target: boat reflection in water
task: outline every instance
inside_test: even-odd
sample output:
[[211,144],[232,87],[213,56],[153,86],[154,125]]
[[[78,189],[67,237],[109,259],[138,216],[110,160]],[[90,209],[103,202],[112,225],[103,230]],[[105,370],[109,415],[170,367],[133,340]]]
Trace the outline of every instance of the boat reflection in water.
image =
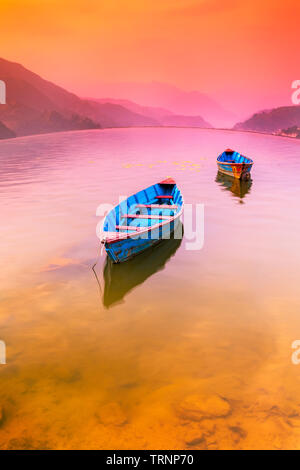
[[216,177],[216,182],[220,184],[220,186],[224,187],[224,189],[229,191],[236,197],[240,198],[240,203],[243,203],[242,199],[250,192],[250,189],[252,185],[252,179],[245,181],[225,175],[219,172],[218,173]]
[[104,282],[103,305],[108,308],[118,303],[122,302],[127,293],[128,293],[158,271],[163,270],[169,259],[174,255],[181,244],[183,238],[175,239],[172,233],[171,238],[167,240],[162,240],[158,245],[151,248],[124,263],[118,264],[114,264],[108,256],[103,271]]

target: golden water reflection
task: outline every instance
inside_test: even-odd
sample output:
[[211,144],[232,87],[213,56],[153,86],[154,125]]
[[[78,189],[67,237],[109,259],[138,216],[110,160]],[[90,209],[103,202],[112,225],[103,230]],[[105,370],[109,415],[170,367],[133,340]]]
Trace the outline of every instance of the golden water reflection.
[[[135,298],[128,299],[127,305],[116,306],[108,315],[101,315],[96,307],[98,292],[93,287],[94,280],[90,272],[81,288],[81,294],[76,294],[76,282],[39,284],[18,293],[19,301],[7,299],[0,315],[9,323],[12,304],[16,315],[20,315],[18,326],[8,335],[9,365],[1,371],[1,419],[0,436],[1,448],[112,448],[116,449],[185,448],[219,449],[224,448],[299,448],[300,428],[300,404],[298,400],[299,374],[296,367],[290,363],[288,336],[285,323],[279,317],[279,310],[293,307],[278,299],[255,307],[252,302],[245,306],[246,294],[241,286],[212,289],[200,292],[190,300],[197,283],[178,289],[181,300],[172,301],[172,289],[166,288],[160,310],[156,308],[155,289],[135,289]],[[221,299],[229,294],[237,298],[226,305]],[[215,296],[214,308],[209,303],[210,296]]]
[[109,257],[107,257],[103,273],[104,284],[103,305],[108,308],[117,303],[122,302],[127,293],[147,280],[150,276],[163,269],[170,258],[174,255],[181,244],[182,239],[176,239],[172,236],[170,240],[164,240],[158,245],[127,262],[122,264],[113,264]]
[[242,200],[250,191],[252,184],[252,179],[246,181],[242,180],[223,174],[221,172],[217,172],[216,182],[220,183],[220,186],[229,191],[235,196],[239,198],[241,203],[243,202]]
[[[2,218],[0,251],[1,267],[0,337],[7,345],[7,365],[0,365],[0,449],[215,449],[300,448],[300,366],[293,365],[291,343],[300,337],[299,267],[300,263],[298,203],[300,199],[299,172],[299,142],[254,134],[193,129],[120,129],[82,132],[22,139],[0,143],[0,197]],[[100,246],[95,231],[99,219],[94,215],[100,203],[116,203],[120,194],[129,195],[161,178],[158,167],[148,168],[154,156],[164,162],[163,174],[174,176],[188,204],[205,203],[205,240],[203,250],[187,250],[185,237],[181,244],[174,240],[132,261],[132,266],[105,266],[105,259],[100,257],[96,269],[101,282],[104,271],[105,291],[102,299],[92,269]],[[259,155],[253,173],[253,186],[247,190],[222,191],[215,181],[216,168],[215,159],[225,144],[250,155]],[[205,155],[200,172],[183,171],[171,162],[183,159],[199,163],[199,154]],[[142,157],[146,167],[122,168],[124,161],[134,164]],[[236,205],[236,196],[247,203]]]

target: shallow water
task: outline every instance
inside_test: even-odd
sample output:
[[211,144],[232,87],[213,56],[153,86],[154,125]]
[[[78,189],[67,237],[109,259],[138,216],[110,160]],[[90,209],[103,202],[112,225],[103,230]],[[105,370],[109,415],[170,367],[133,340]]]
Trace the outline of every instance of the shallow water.
[[[0,365],[0,449],[22,448],[179,449],[300,448],[300,366],[293,365],[291,343],[300,337],[299,264],[300,142],[292,139],[236,132],[192,129],[117,129],[68,133],[18,139],[0,142],[1,272],[0,338],[7,345],[7,365]],[[103,255],[99,258],[96,268],[99,284],[91,268],[99,253],[96,208],[103,203],[117,203],[120,196],[128,195],[167,176],[175,177],[187,204],[205,204],[205,246],[199,251],[187,250],[186,240],[171,240],[123,265],[111,266]],[[216,156],[229,146],[255,160],[251,182],[242,184],[217,175]]]

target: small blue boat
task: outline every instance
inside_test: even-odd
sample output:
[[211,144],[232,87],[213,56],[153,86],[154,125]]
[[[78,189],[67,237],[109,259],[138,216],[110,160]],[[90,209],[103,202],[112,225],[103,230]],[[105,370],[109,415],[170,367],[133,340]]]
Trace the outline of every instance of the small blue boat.
[[218,170],[222,173],[232,177],[244,180],[250,180],[250,174],[254,161],[244,156],[237,152],[230,149],[226,149],[217,159]]
[[183,199],[180,191],[172,177],[165,180],[140,191],[123,201],[108,213],[104,221],[101,238],[101,242],[104,246],[108,255],[114,263],[120,263],[125,261],[144,251],[162,240],[170,238],[171,233],[175,231],[180,221],[180,217],[183,211]]

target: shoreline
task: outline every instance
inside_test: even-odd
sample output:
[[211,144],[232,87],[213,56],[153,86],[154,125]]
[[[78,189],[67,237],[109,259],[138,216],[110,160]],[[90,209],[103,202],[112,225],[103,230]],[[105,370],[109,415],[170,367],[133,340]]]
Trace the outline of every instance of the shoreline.
[[0,143],[5,142],[29,138],[42,136],[46,136],[58,134],[67,134],[75,132],[81,132],[92,131],[96,132],[108,130],[133,129],[196,129],[208,131],[221,131],[225,132],[246,133],[262,135],[274,137],[278,137],[291,139],[296,141],[300,139],[296,137],[259,131],[249,130],[244,130],[225,128],[209,128],[194,126],[188,126],[190,127],[182,126],[125,126],[121,127],[107,127],[95,129],[96,128],[86,129],[77,129],[65,131],[50,132],[48,133],[32,134],[21,136],[12,137],[4,139],[0,139]]

